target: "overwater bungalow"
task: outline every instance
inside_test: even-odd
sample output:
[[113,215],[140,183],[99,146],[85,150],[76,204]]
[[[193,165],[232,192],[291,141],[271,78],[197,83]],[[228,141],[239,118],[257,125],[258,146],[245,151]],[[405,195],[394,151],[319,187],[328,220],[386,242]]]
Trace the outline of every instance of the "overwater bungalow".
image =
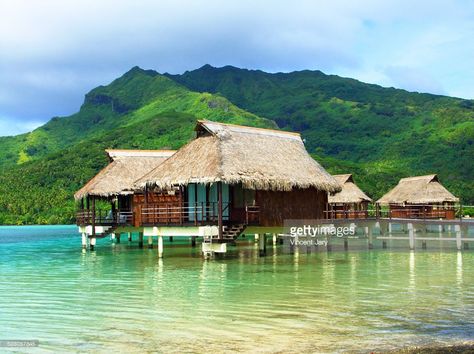
[[[124,188],[120,194],[128,195],[133,192],[128,209],[132,216],[127,221],[127,230],[133,229],[147,237],[158,237],[159,247],[162,236],[203,236],[212,240],[212,251],[225,252],[226,242],[232,241],[243,232],[264,233],[282,231],[286,219],[323,219],[329,194],[342,190],[340,184],[307,153],[300,135],[296,133],[205,121],[198,121],[195,128],[196,137],[163,162],[136,180],[134,188]],[[81,233],[89,231],[89,237],[97,237],[97,227],[86,229],[86,223],[82,223]],[[122,222],[121,218],[114,218],[115,231],[119,232]],[[102,221],[93,218],[97,226]],[[85,195],[79,191],[75,198]],[[86,213],[90,216],[91,210],[87,207]]]
[[368,206],[373,200],[365,194],[355,183],[352,174],[342,174],[333,176],[342,187],[341,191],[333,195],[328,195],[328,207],[327,212],[328,218],[336,219],[343,218],[368,218]]
[[377,201],[378,205],[389,206],[389,216],[395,218],[412,218],[423,219],[428,218],[455,219],[455,205],[459,202],[459,198],[456,197],[451,193],[440,183],[437,174],[430,175],[402,178],[394,188]]
[[[173,150],[114,150],[110,149],[105,151],[110,163],[104,168],[85,185],[74,194],[75,199],[80,202],[80,208],[76,216],[78,225],[87,226],[98,225],[102,226],[101,232],[107,231],[111,226],[119,224],[133,224],[133,215],[132,211],[133,199],[133,187],[136,180],[155,168],[176,152]],[[111,208],[106,211],[95,207],[97,202],[108,203]],[[106,226],[109,228],[102,228]]]

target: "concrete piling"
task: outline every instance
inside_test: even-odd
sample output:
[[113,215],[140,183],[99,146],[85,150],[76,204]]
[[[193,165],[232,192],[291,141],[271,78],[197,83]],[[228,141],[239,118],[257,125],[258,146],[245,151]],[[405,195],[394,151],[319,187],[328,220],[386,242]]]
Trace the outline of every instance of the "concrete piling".
[[87,235],[86,233],[82,233],[82,248],[85,249],[87,248]]
[[89,247],[91,251],[94,251],[96,243],[96,238],[94,237],[95,238],[90,238]]
[[259,235],[258,239],[259,245],[259,256],[263,257],[264,256],[266,255],[266,234],[261,234],[263,235]]
[[163,257],[163,236],[158,236],[158,257],[161,258]]

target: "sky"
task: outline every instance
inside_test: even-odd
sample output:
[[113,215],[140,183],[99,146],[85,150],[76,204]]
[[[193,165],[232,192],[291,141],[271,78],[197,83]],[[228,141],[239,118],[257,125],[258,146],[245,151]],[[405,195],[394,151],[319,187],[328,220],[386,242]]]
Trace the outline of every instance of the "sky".
[[198,68],[205,64],[216,66],[228,65],[271,72],[286,72],[305,69],[318,70],[385,86],[472,99],[474,94],[474,1],[470,0],[383,0],[312,0],[263,0],[189,1],[173,0],[0,0],[0,136],[20,134],[31,130],[56,116],[66,116],[78,111],[86,93],[94,87],[108,83],[136,65],[161,72],[178,73]]

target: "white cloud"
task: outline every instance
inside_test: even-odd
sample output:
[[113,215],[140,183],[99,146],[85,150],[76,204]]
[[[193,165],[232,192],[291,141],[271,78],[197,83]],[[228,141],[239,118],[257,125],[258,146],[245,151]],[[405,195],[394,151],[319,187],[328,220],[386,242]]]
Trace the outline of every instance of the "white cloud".
[[434,0],[430,1],[394,0],[381,1],[371,0],[296,1],[270,0],[265,1],[233,0],[228,1],[144,0],[139,2],[131,0],[36,0],[0,1],[0,114],[23,120],[46,120],[55,115],[69,114],[77,110],[86,91],[100,84],[105,84],[135,65],[175,73],[193,69],[207,63],[219,66],[227,64],[270,71],[287,71],[305,69],[316,69],[381,84],[422,91],[434,89],[464,97],[474,97],[474,90],[471,86],[474,76],[471,58],[474,47],[474,3],[468,1]]

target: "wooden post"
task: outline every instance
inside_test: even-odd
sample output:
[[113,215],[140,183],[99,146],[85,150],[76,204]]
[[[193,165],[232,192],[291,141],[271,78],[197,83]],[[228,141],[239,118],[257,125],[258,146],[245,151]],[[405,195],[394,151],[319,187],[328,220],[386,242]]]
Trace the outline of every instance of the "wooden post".
[[221,241],[223,238],[223,210],[222,191],[222,182],[217,182],[218,202],[218,236]]
[[163,236],[159,235],[161,236],[158,236],[158,257],[161,258],[163,257]]
[[94,240],[96,235],[95,224],[95,218],[96,214],[95,205],[95,199],[96,198],[92,197],[92,235],[94,238]]
[[116,211],[115,202],[113,199],[111,202],[111,208],[112,218],[114,222],[118,222],[119,221],[116,214],[117,214]]
[[139,248],[143,248],[143,232],[139,232]]

